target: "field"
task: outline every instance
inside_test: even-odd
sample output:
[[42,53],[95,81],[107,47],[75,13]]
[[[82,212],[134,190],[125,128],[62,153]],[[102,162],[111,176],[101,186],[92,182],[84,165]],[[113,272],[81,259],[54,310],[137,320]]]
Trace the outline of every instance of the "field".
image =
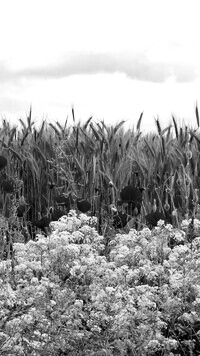
[[4,119],[0,131],[0,217],[1,223],[0,246],[0,355],[124,355],[154,356],[181,355],[200,355],[200,283],[199,279],[200,215],[199,197],[200,177],[200,149],[199,114],[197,105],[195,109],[197,125],[193,128],[185,126],[179,127],[174,116],[169,127],[162,128],[159,119],[155,119],[156,132],[143,135],[141,129],[142,113],[133,129],[125,130],[123,121],[114,126],[107,126],[103,121],[95,122],[90,117],[86,123],[77,122],[72,108],[73,125],[47,124],[44,120],[38,130],[34,125],[31,109],[26,121],[18,120],[22,128],[13,127]]

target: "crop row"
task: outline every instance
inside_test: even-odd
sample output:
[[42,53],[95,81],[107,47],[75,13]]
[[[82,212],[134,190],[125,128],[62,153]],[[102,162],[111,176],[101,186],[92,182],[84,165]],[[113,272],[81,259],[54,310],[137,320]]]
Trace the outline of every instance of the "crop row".
[[1,216],[7,218],[11,230],[19,225],[30,233],[29,222],[39,228],[48,228],[49,223],[52,219],[56,220],[71,208],[76,208],[84,212],[88,211],[98,217],[98,231],[104,234],[110,225],[114,223],[116,228],[124,228],[133,216],[135,225],[143,226],[147,223],[154,226],[159,218],[165,219],[169,222],[178,225],[181,218],[189,216],[194,217],[198,216],[199,208],[200,162],[199,158],[200,152],[199,117],[197,105],[195,111],[197,122],[197,128],[191,128],[185,125],[179,127],[174,116],[169,126],[162,128],[159,119],[155,119],[156,132],[143,134],[141,130],[142,113],[134,128],[125,130],[123,126],[126,121],[122,121],[115,125],[106,125],[104,121],[94,122],[92,117],[83,123],[76,121],[74,112],[72,108],[73,124],[69,125],[67,121],[62,126],[58,121],[54,124],[43,121],[39,129],[35,127],[31,109],[25,121],[19,119],[20,125],[11,127],[8,121],[3,120],[0,130],[0,183],[1,187],[0,200]]

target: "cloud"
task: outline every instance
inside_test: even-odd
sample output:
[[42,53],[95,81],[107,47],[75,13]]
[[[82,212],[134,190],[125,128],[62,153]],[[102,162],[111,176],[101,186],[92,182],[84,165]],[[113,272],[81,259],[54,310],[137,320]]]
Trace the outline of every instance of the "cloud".
[[60,62],[59,64],[50,65],[25,69],[20,72],[21,75],[26,77],[47,78],[61,78],[73,75],[105,73],[123,73],[132,79],[156,82],[163,82],[169,77],[170,73],[169,67],[168,67],[163,63],[152,64],[144,55],[120,53],[104,53],[82,52],[75,52],[65,56]]
[[5,61],[0,61],[0,80],[1,84],[2,84],[7,81],[11,79],[12,75],[12,71],[9,70]]
[[182,83],[192,82],[193,81],[199,77],[199,70],[197,66],[190,64],[176,64],[178,63],[174,64],[173,69],[172,71],[176,81]]
[[62,59],[56,63],[53,63],[39,66],[39,65],[25,68],[20,70],[11,70],[4,64],[0,65],[0,79],[4,80],[28,79],[32,78],[39,79],[55,79],[63,78],[74,75],[105,73],[123,73],[131,79],[150,82],[161,83],[172,77],[178,82],[189,82],[194,80],[198,74],[197,68],[189,63],[182,64],[177,62],[169,62],[152,60],[143,53],[128,53],[124,52],[120,53],[101,53],[82,51],[75,51],[64,55]]

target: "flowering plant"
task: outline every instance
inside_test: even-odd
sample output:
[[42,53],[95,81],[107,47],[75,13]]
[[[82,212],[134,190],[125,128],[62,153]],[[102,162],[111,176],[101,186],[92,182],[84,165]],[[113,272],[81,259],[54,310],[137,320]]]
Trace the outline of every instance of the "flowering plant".
[[[52,233],[47,237],[38,234],[36,241],[30,241],[26,244],[15,242],[12,260],[0,261],[0,355],[7,355],[142,355],[166,355],[195,353],[199,346],[200,322],[200,284],[199,277],[200,263],[199,254],[200,238],[196,237],[191,244],[186,240],[184,231],[175,229],[161,221],[154,230],[144,229],[140,231],[132,230],[127,234],[117,234],[109,243],[109,256],[104,255],[104,238],[98,234],[94,227],[96,223],[95,219],[82,214],[78,216],[74,210],[56,222],[51,223]],[[177,244],[172,247],[170,241],[172,237]]]

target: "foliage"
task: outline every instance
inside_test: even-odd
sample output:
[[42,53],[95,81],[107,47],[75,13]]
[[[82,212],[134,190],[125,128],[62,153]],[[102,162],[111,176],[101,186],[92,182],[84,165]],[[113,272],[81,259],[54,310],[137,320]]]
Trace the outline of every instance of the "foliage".
[[[1,191],[0,198],[0,208],[3,216],[8,217],[13,214],[7,207],[8,196],[13,200],[18,201],[22,195],[25,199],[26,207],[23,216],[23,225],[31,234],[29,221],[35,221],[48,215],[51,207],[57,208],[57,198],[63,194],[72,196],[74,202],[71,206],[72,210],[77,208],[77,201],[86,199],[91,207],[91,213],[98,217],[98,232],[104,234],[109,225],[110,209],[111,204],[117,205],[121,190],[128,185],[145,189],[143,193],[143,206],[139,217],[141,226],[146,223],[145,216],[152,211],[152,206],[155,199],[158,211],[166,216],[169,222],[173,212],[177,211],[179,220],[186,216],[190,217],[196,213],[196,207],[199,200],[200,155],[199,118],[198,108],[196,104],[195,113],[197,120],[197,128],[191,128],[185,125],[179,127],[174,116],[170,125],[163,129],[158,118],[155,121],[157,132],[144,134],[141,130],[142,112],[134,128],[124,130],[124,120],[114,125],[106,125],[104,121],[94,121],[92,117],[82,123],[76,121],[74,109],[72,108],[73,123],[69,125],[68,120],[62,125],[57,121],[54,125],[43,120],[40,127],[36,129],[31,107],[26,120],[19,119],[21,128],[13,127],[4,119],[0,131],[0,156],[3,161],[0,170]],[[13,191],[5,192],[5,183],[12,185]]]
[[180,230],[160,221],[157,227],[152,230],[145,228],[138,232],[132,228],[128,234],[116,234],[109,243],[108,257],[104,255],[105,239],[96,232],[96,219],[82,214],[78,215],[72,210],[68,215],[51,224],[52,233],[47,237],[38,234],[36,242],[31,240],[26,244],[18,242],[14,244],[12,258],[0,263],[0,351],[1,355],[116,355],[160,356],[165,355],[198,355],[200,344],[200,289],[199,274],[200,222],[196,218],[193,222],[194,234],[192,242],[188,238],[188,231],[191,221],[184,220]]

